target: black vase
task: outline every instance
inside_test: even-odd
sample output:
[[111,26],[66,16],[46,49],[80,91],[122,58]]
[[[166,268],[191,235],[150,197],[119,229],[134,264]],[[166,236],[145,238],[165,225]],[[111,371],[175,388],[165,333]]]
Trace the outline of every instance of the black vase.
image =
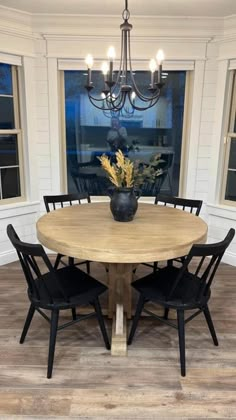
[[137,198],[133,190],[133,188],[115,188],[112,195],[110,204],[110,208],[114,218],[117,221],[123,222],[127,222],[132,221],[138,207],[138,203]]

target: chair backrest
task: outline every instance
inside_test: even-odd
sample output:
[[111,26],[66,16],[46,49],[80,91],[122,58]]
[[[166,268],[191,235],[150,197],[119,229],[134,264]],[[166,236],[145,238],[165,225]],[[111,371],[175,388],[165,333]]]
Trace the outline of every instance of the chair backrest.
[[[69,299],[59,280],[58,276],[45,252],[41,244],[32,244],[21,241],[12,225],[10,223],[7,227],[7,234],[12,244],[16,250],[27,282],[29,297],[39,306],[51,305],[55,304],[55,297],[60,300],[67,303]],[[49,281],[49,275],[52,281]],[[36,262],[40,260],[40,263]]]
[[141,195],[144,196],[151,196],[159,194],[159,193],[164,182],[167,176],[167,171],[163,169],[162,173],[155,178],[155,182],[153,183],[149,182],[145,182],[142,186],[141,191]]
[[202,200],[195,200],[177,197],[159,194],[155,197],[155,201],[154,204],[161,204],[165,206],[173,206],[174,208],[178,208],[184,210],[184,211],[188,211],[198,216],[200,212],[202,205]]
[[89,194],[85,193],[79,194],[80,193],[76,193],[72,194],[68,194],[56,195],[45,196],[43,197],[47,213],[48,212],[52,211],[50,210],[55,210],[58,208],[62,208],[65,206],[76,204],[82,204],[83,201],[90,203],[91,201]]
[[[180,282],[183,276],[194,276],[200,282],[197,288],[194,292],[196,302],[200,302],[210,292],[210,288],[216,272],[225,251],[231,242],[235,234],[235,230],[231,228],[223,241],[215,243],[209,244],[194,244],[191,249],[175,281],[168,297],[169,300]],[[197,267],[194,263],[195,268],[193,271],[193,265],[190,265],[193,259],[198,261]]]

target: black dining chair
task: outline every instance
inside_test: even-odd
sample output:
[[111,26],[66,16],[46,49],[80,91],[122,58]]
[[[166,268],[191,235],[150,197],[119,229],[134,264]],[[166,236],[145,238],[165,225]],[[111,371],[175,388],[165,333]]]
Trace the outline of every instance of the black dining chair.
[[[157,271],[135,281],[131,284],[139,293],[139,298],[135,314],[128,339],[128,344],[132,343],[133,339],[142,311],[164,323],[177,329],[178,330],[181,372],[182,377],[186,375],[185,349],[185,325],[199,314],[203,312],[211,334],[214,344],[218,347],[218,342],[208,305],[211,294],[211,287],[217,269],[225,251],[231,242],[235,234],[235,229],[230,229],[224,240],[218,243],[199,245],[200,244],[193,245],[182,266],[178,267],[172,265],[161,268]],[[146,302],[153,302],[160,305],[164,308],[176,310],[177,314],[177,324],[159,316],[150,311],[145,308]],[[185,311],[196,311],[185,319]],[[196,260],[198,264],[190,264]]]
[[[154,205],[161,205],[181,209],[179,210],[187,211],[198,216],[200,212],[202,205],[202,200],[189,199],[159,194],[155,197]],[[158,266],[158,262],[156,261],[153,263],[143,263],[143,265],[150,267],[155,271],[157,270]],[[184,255],[183,257],[168,261],[168,265],[172,265],[174,260],[178,262],[183,263],[184,259]]]
[[[85,193],[71,193],[73,194],[52,195],[48,195],[43,197],[47,213],[48,212],[70,205],[77,204],[81,204],[84,202],[90,203],[91,201],[89,194]],[[68,257],[68,264],[71,265],[77,265],[86,264],[87,273],[90,274],[90,261],[86,260],[87,261],[80,261],[75,263],[75,261],[73,257]],[[54,265],[54,268],[57,268],[60,263],[64,265],[66,265],[64,261],[61,259],[65,256],[59,253],[56,258]]]
[[[33,244],[22,242],[19,238],[12,225],[7,225],[7,233],[9,238],[16,250],[24,273],[28,288],[28,297],[30,302],[30,306],[20,339],[21,345],[24,341],[32,320],[35,310],[49,322],[50,326],[49,348],[48,357],[47,378],[51,378],[52,374],[57,331],[61,330],[73,324],[89,318],[96,315],[99,324],[106,348],[110,350],[110,345],[99,301],[99,295],[106,291],[107,287],[77,267],[73,266],[67,266],[56,270],[52,265],[41,244]],[[79,306],[90,304],[95,310],[87,315],[78,315],[75,320],[70,321],[58,326],[59,315],[60,311],[73,308],[74,310]],[[51,311],[50,318],[43,310]]]

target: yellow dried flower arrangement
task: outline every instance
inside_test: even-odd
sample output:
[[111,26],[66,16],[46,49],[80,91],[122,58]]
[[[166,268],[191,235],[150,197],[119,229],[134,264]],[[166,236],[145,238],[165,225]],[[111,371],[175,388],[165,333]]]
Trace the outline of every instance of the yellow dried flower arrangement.
[[158,168],[159,164],[164,161],[160,159],[160,154],[156,155],[151,158],[149,164],[146,164],[139,161],[132,162],[129,158],[125,157],[121,150],[119,150],[115,153],[116,159],[116,163],[112,163],[108,156],[104,154],[100,157],[98,157],[104,170],[108,173],[110,181],[114,185],[118,188],[138,188],[142,186],[144,182],[148,182],[152,183],[155,182],[155,178],[163,173],[162,169]]

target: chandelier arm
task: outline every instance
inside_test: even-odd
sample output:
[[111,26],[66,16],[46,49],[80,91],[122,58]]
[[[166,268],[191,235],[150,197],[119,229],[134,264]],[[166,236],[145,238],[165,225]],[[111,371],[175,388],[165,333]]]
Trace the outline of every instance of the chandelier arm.
[[[120,61],[119,68],[116,80],[114,85],[111,90],[113,94],[114,91],[117,87],[118,86],[120,86],[120,77],[122,73],[123,54],[123,41],[124,43],[123,36],[123,32],[122,30],[121,41],[121,46]],[[120,91],[120,87],[119,87],[119,91]]]
[[133,74],[132,64],[131,57],[130,37],[130,34],[128,34],[128,55],[129,59],[130,75],[132,82],[134,91],[139,98],[140,99],[145,102],[150,102],[148,101],[159,99],[160,93],[160,89],[157,89],[157,92],[151,96],[145,96],[138,88],[135,81]]
[[103,105],[100,106],[95,103],[96,99],[94,100],[93,98],[89,97],[89,99],[92,105],[96,108],[103,111],[110,111],[112,110],[116,112],[116,111],[120,111],[122,108],[123,107],[117,108],[112,108],[112,109]]
[[93,96],[88,92],[88,96],[90,100],[95,101],[98,103],[100,102],[100,103],[104,102],[104,99],[106,98],[100,98],[102,99],[98,98],[97,98]]
[[[113,103],[113,105],[112,110],[116,112],[121,111],[124,106],[124,104],[126,99],[126,95],[122,95],[119,104],[117,104]],[[111,111],[111,108],[110,109]]]
[[[113,101],[112,96],[108,102],[108,98],[106,98],[106,103],[108,104],[109,102],[112,106],[114,110],[114,108],[118,110],[119,110],[122,105],[123,108],[126,98],[126,92],[120,92],[119,96],[117,96]],[[118,104],[117,102],[118,100]]]
[[126,98],[122,96],[118,104],[115,104],[115,101],[108,101],[107,98],[102,99],[96,98],[91,95],[88,95],[89,99],[93,106],[95,106],[97,109],[105,111],[109,111],[113,110],[116,111],[120,111],[124,105],[125,100]]
[[130,111],[128,106],[124,106],[124,111],[128,117],[129,116],[130,116],[134,114],[133,101],[132,103],[129,96],[129,101],[131,105],[131,111]]
[[144,111],[154,106],[155,106],[158,101],[160,97],[160,96],[156,98],[154,99],[156,100],[150,99],[150,100],[147,106],[145,107],[140,107],[136,105],[135,104],[132,100],[129,94],[128,97],[128,98],[131,105],[134,109],[140,111]]

